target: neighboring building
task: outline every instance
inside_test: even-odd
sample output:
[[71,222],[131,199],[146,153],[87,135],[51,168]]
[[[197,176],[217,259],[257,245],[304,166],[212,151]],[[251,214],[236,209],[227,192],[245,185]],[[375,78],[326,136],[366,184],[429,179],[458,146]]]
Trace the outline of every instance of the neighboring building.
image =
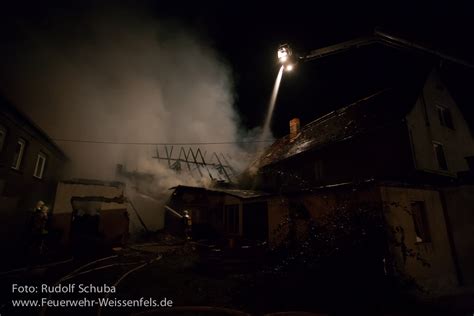
[[127,240],[129,233],[129,217],[127,200],[124,195],[125,184],[118,182],[111,182],[95,180],[81,179],[66,181],[60,181],[57,186],[54,203],[54,211],[51,223],[51,228],[59,234],[61,244],[66,245],[75,244],[77,247],[81,240],[88,241],[91,245],[96,247],[114,245],[121,245]]
[[438,72],[433,70],[418,97],[415,105],[407,115],[405,119],[412,146],[413,164],[416,169],[423,172],[444,175],[451,177],[458,177],[458,172],[470,170],[466,158],[474,155],[474,138],[460,110],[442,81]]
[[[472,196],[474,186],[467,176],[474,151],[474,140],[464,117],[440,79],[437,71],[433,70],[422,85],[409,84],[381,91],[317,119],[300,129],[297,121],[290,122],[290,134],[278,140],[270,146],[256,163],[258,170],[258,187],[270,192],[277,192],[289,196],[289,202],[301,202],[314,219],[332,210],[346,198],[380,203],[387,226],[398,230],[395,237],[404,247],[390,247],[390,260],[397,269],[413,277],[423,287],[436,295],[446,293],[462,286],[474,286],[474,277],[472,269],[474,261],[472,234],[474,223]],[[422,261],[429,263],[423,266]]]
[[37,201],[42,200],[49,204],[53,201],[57,182],[63,166],[67,159],[61,149],[37,126],[24,114],[3,98],[0,101],[0,214],[3,223],[2,239],[2,248],[17,248],[20,241],[24,238],[27,221]]

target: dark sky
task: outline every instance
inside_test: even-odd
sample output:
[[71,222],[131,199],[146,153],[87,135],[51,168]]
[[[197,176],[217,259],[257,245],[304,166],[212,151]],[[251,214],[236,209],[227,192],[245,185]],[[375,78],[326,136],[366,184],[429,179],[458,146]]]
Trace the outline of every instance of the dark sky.
[[[359,1],[343,2],[325,1],[297,2],[293,1],[258,3],[254,2],[156,1],[132,1],[127,5],[147,7],[156,18],[162,20],[175,19],[186,24],[211,42],[232,68],[236,97],[236,107],[241,115],[243,124],[249,128],[261,125],[278,68],[275,56],[279,43],[290,43],[295,51],[302,53],[324,46],[372,33],[376,26],[412,40],[425,43],[433,47],[473,62],[474,51],[472,44],[474,25],[474,14],[467,1],[455,4],[451,1],[439,2],[424,2],[404,1],[363,3]],[[412,69],[437,64],[435,60],[416,54],[400,52],[381,47],[375,47],[300,65],[294,72],[284,77],[272,127],[277,137],[286,133],[288,120],[298,115],[304,124],[335,107],[341,106],[391,83],[394,77],[401,79],[410,75]],[[39,25],[46,24],[54,16],[76,16],[103,4],[99,1],[23,2],[2,3],[2,24],[1,34],[4,43],[10,43],[17,34],[14,29],[17,21],[26,20]],[[444,65],[447,83],[468,117],[468,121],[474,122],[474,111],[469,106],[474,101],[470,94],[474,80],[473,70],[451,64]]]
[[[264,112],[255,109],[265,108],[278,67],[275,63],[275,48],[281,43],[290,43],[294,50],[303,53],[317,48],[362,36],[370,35],[376,26],[405,38],[426,44],[442,51],[473,61],[474,51],[470,40],[473,36],[474,24],[473,10],[463,4],[455,5],[446,1],[414,4],[416,1],[391,3],[386,1],[368,4],[359,3],[320,2],[276,3],[266,6],[241,5],[210,9],[198,5],[192,9],[191,20],[196,11],[203,16],[194,19],[195,23],[202,25],[216,42],[218,48],[231,61],[235,73],[238,95],[238,106],[250,126],[260,124]],[[272,126],[277,137],[288,132],[288,120],[299,115],[303,124],[334,108],[351,102],[386,85],[390,85],[388,76],[397,76],[402,80],[416,72],[417,67],[428,67],[438,62],[423,55],[404,53],[387,48],[375,47],[300,65],[293,73],[284,78]],[[454,65],[445,65],[447,81],[456,92],[472,121],[474,111],[468,108],[474,99],[468,95],[474,82],[473,71]]]

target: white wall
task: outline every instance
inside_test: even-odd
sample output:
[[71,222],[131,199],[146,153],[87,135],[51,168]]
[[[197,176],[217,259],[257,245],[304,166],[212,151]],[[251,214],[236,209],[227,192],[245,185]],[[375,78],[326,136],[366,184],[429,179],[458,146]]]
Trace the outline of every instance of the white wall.
[[[454,262],[451,253],[451,248],[449,242],[447,228],[439,192],[437,190],[417,188],[396,187],[382,186],[380,189],[386,219],[389,226],[394,227],[399,226],[403,227],[404,235],[404,242],[407,247],[417,253],[431,265],[425,267],[420,261],[413,257],[408,257],[404,263],[400,247],[392,247],[393,253],[397,267],[416,280],[418,284],[435,295],[440,295],[447,293],[458,285]],[[415,226],[411,212],[411,203],[415,201],[421,201],[425,202],[427,221],[432,241],[423,243],[417,243],[416,239]],[[397,241],[401,241],[401,234],[395,234]]]
[[[469,169],[464,157],[474,155],[474,140],[467,124],[460,110],[451,96],[449,92],[440,79],[438,71],[434,69],[429,76],[419,97],[413,109],[406,117],[409,130],[411,135],[414,152],[415,165],[418,170],[447,175],[455,177],[459,171],[465,171]],[[439,170],[432,143],[434,140],[443,144],[446,159],[448,167],[448,171]],[[441,125],[438,116],[436,105],[440,105],[450,110],[454,127],[454,130]],[[425,108],[424,104],[426,104],[426,115]],[[429,126],[426,123],[428,120]]]
[[[90,196],[110,198],[114,198],[122,196],[124,193],[124,186],[117,186],[119,187],[104,185],[88,184],[72,183],[60,182],[57,187],[53,210],[54,214],[58,214],[67,213],[71,214],[73,210],[71,203],[71,197],[86,197]],[[102,203],[101,209],[119,209],[123,207],[120,203]]]

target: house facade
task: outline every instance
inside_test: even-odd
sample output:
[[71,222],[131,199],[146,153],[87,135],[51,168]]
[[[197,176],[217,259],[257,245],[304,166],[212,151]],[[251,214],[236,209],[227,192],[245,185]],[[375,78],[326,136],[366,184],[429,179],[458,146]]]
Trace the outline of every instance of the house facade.
[[279,192],[291,197],[288,202],[300,201],[314,220],[329,212],[333,212],[343,200],[377,203],[387,226],[390,241],[384,261],[387,273],[402,274],[414,279],[421,288],[434,295],[442,295],[455,289],[464,290],[474,285],[472,274],[473,253],[472,234],[474,210],[470,198],[474,182],[465,174],[473,174],[468,165],[474,153],[474,140],[464,117],[441,80],[438,72],[435,68],[421,85],[411,84],[381,91],[325,115],[296,131],[293,122],[290,134],[278,140],[268,148],[257,162],[259,187],[269,192]]
[[413,107],[405,118],[412,148],[413,166],[418,171],[457,178],[459,172],[467,171],[469,167],[466,158],[474,155],[474,138],[461,112],[440,77],[439,73],[434,69],[427,79]]
[[62,168],[67,158],[60,148],[38,127],[26,116],[5,99],[0,99],[0,209],[1,220],[9,225],[2,225],[2,249],[17,249],[19,244],[24,238],[27,220],[30,216],[37,200],[42,200],[51,206],[53,200],[57,182],[60,176]]

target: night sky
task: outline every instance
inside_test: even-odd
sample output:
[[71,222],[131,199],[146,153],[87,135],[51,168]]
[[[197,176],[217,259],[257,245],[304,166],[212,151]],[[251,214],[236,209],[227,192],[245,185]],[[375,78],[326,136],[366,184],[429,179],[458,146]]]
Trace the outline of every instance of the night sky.
[[[474,49],[472,43],[474,24],[474,11],[466,3],[432,2],[413,4],[409,2],[383,2],[375,3],[347,2],[270,2],[266,5],[246,2],[210,2],[132,1],[125,5],[145,7],[159,20],[176,20],[188,26],[212,44],[217,51],[231,67],[236,99],[235,106],[245,127],[252,128],[262,124],[278,66],[276,59],[276,49],[280,43],[289,43],[296,52],[301,53],[360,36],[370,35],[376,26],[405,38],[418,41],[474,63]],[[287,133],[289,120],[297,115],[305,124],[335,107],[339,107],[411,75],[411,71],[437,64],[437,61],[417,54],[399,52],[392,49],[375,46],[299,65],[295,71],[284,76],[272,126],[275,135],[280,136]],[[1,34],[4,45],[21,42],[17,28],[21,21],[40,27],[47,26],[50,19],[58,16],[75,17],[103,5],[106,9],[108,4],[100,1],[79,1],[66,3],[41,1],[3,4]],[[474,70],[446,63],[444,69],[447,84],[466,115],[469,122],[474,123],[473,98],[470,93],[474,79]]]

